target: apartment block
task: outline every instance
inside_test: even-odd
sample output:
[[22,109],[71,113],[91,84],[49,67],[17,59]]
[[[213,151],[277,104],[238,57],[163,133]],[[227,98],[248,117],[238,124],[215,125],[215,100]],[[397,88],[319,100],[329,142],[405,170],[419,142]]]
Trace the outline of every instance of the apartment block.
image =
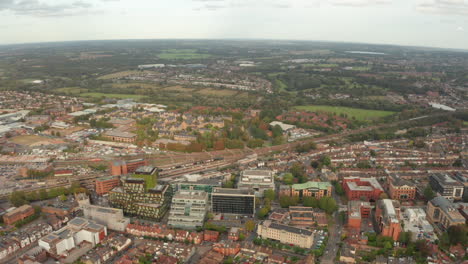
[[440,196],[434,198],[428,202],[427,209],[427,219],[436,226],[439,230],[443,232],[451,226],[456,225],[465,224],[465,219],[461,213],[458,210],[457,206],[453,203],[444,197]]
[[257,232],[260,237],[275,240],[285,244],[291,244],[299,247],[306,248],[311,248],[313,243],[313,233],[309,230],[293,227],[273,222],[266,220],[258,226]]
[[171,207],[169,215],[168,225],[175,228],[194,229],[198,227],[202,227],[204,222],[208,206],[208,193],[201,191],[179,191],[174,194],[172,201]]

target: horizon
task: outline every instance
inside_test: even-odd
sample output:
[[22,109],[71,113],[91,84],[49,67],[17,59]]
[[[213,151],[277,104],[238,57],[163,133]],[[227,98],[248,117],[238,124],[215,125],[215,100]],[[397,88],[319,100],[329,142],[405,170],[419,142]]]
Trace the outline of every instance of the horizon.
[[468,27],[468,2],[464,0],[416,0],[412,1],[392,0],[265,0],[252,1],[244,0],[177,0],[169,2],[142,0],[131,1],[125,0],[75,0],[71,2],[63,0],[36,0],[30,1],[8,0],[0,3],[0,12],[2,19],[0,45],[14,44],[95,40],[150,39],[264,39],[318,41],[388,45],[466,49],[468,42],[466,31]]

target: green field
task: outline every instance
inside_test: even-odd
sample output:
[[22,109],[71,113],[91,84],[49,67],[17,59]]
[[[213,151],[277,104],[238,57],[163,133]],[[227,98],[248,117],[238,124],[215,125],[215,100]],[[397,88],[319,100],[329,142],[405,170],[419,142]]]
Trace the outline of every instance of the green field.
[[372,110],[355,108],[347,107],[335,106],[313,105],[306,106],[295,106],[294,108],[296,109],[315,112],[318,111],[333,113],[338,114],[345,114],[349,117],[353,117],[357,120],[362,120],[360,121],[382,118],[394,114],[395,112],[390,111],[376,110]]
[[157,176],[155,175],[147,175],[139,174],[135,174],[134,173],[133,178],[140,178],[145,180],[146,184],[146,190],[151,189],[155,187],[157,183]]
[[211,55],[207,54],[201,54],[196,51],[198,50],[192,49],[168,49],[166,50],[165,50],[161,53],[157,54],[158,57],[162,59],[173,60],[181,60],[188,59],[186,60],[195,59],[205,59],[211,57]]
[[139,99],[147,97],[144,95],[126,94],[105,93],[92,92],[88,93],[84,93],[79,95],[82,97],[88,97],[99,98],[104,97],[108,98],[127,99]]
[[77,95],[79,94],[88,92],[88,89],[84,88],[76,87],[62,87],[64,88],[58,88],[53,90],[56,92],[64,93],[66,94],[73,95]]

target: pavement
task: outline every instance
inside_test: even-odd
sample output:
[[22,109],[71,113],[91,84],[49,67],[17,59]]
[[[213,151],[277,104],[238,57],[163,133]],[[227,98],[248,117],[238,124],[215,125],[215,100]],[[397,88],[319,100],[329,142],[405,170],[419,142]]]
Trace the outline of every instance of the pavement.
[[[339,242],[341,242],[341,236],[343,228],[343,223],[342,223],[338,212],[333,213],[334,224],[328,227],[329,235],[328,242],[325,248],[323,256],[320,259],[319,263],[324,264],[335,264],[335,258],[339,249]],[[333,196],[339,207],[341,205],[340,203],[341,199],[336,193],[333,193]]]

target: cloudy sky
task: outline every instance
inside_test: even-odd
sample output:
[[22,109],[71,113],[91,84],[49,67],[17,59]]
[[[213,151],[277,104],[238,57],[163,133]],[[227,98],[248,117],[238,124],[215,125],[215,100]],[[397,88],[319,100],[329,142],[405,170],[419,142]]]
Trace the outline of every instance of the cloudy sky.
[[0,44],[53,41],[110,39],[203,38],[201,39],[224,38],[321,40],[411,45],[468,49],[468,0],[0,0]]

